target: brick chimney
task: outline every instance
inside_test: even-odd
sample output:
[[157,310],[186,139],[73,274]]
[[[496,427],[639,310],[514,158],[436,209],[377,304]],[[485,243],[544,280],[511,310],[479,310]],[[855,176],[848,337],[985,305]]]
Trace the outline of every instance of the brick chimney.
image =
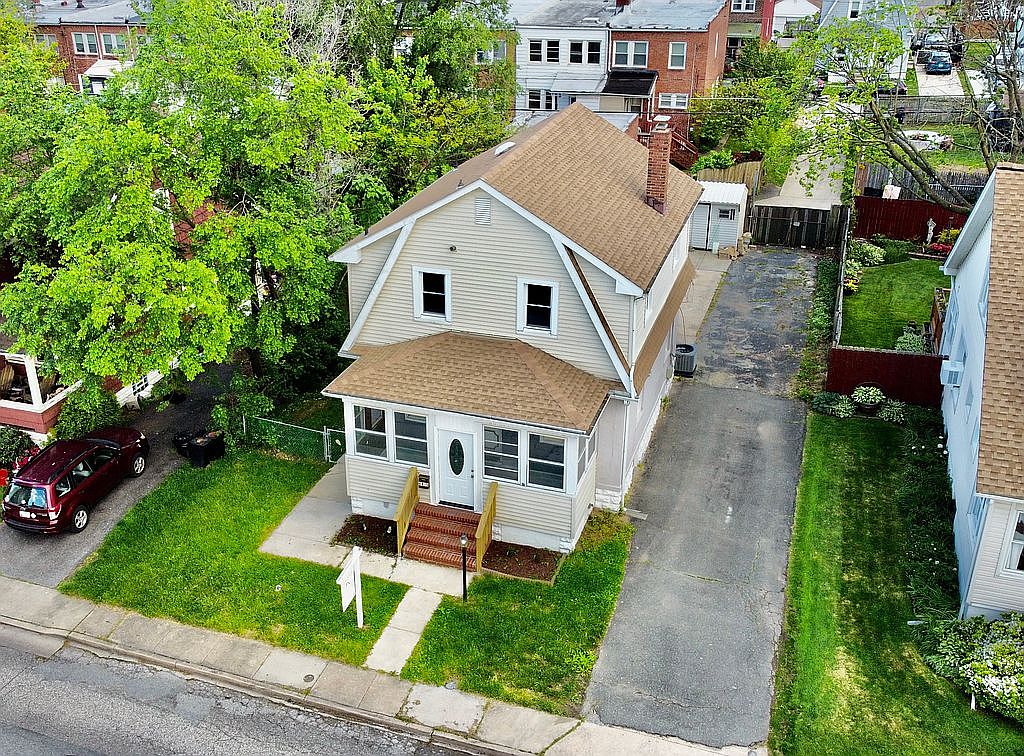
[[630,5],[631,0],[615,0],[615,4],[616,8],[624,8]]
[[659,115],[654,118],[655,125],[650,134],[648,154],[648,165],[645,202],[660,213],[664,215],[667,196],[667,188],[671,141],[670,117],[666,115]]

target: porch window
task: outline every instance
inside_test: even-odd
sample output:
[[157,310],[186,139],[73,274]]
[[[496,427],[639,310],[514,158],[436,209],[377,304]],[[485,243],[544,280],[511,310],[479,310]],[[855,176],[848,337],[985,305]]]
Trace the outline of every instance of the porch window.
[[357,405],[353,407],[354,415],[356,446],[356,453],[382,458],[387,458],[387,440],[384,410],[371,407],[363,407]]
[[1007,567],[1012,570],[1024,572],[1024,511],[1018,511],[1016,514],[1016,520],[1010,544],[1010,552]]
[[519,478],[519,451],[518,447],[519,437],[518,431],[506,429],[484,427],[484,473],[486,477],[495,478],[518,482]]
[[414,313],[416,318],[438,319],[447,321],[451,321],[451,280],[449,272],[441,270],[413,268],[414,288]]
[[426,417],[402,412],[394,412],[395,456],[397,460],[424,466],[428,465]]
[[529,484],[551,489],[564,490],[565,476],[565,443],[564,439],[536,434],[529,434],[528,479]]
[[587,451],[588,447],[588,439],[584,438],[580,438],[578,442],[578,448],[577,483],[582,479],[587,469],[589,459]]

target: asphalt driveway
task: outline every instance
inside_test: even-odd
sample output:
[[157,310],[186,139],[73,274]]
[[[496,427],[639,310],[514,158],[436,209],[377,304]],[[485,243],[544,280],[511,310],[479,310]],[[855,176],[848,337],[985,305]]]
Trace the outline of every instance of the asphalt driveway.
[[647,516],[638,520],[620,598],[588,690],[585,708],[590,719],[715,746],[760,744],[767,739],[774,680],[774,661],[783,616],[786,575],[796,487],[799,478],[806,407],[785,397],[791,375],[798,366],[815,259],[803,252],[754,252],[732,264],[699,339],[701,367],[695,380],[676,383],[647,455],[643,473],[634,484],[629,506]]
[[110,531],[133,505],[159,485],[167,475],[183,463],[183,459],[174,451],[171,440],[176,433],[201,427],[208,419],[215,393],[214,379],[201,378],[194,385],[187,400],[160,413],[151,410],[142,413],[133,424],[150,439],[151,450],[146,471],[140,478],[127,478],[94,509],[88,527],[79,534],[63,533],[51,537],[19,532],[5,526],[0,526],[0,574],[54,588],[73,572],[87,556],[97,549]]

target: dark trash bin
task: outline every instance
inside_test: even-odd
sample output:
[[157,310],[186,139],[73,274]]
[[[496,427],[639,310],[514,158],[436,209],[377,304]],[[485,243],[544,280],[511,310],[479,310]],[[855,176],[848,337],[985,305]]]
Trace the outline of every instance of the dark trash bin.
[[193,439],[206,434],[206,430],[193,430],[191,431],[183,432],[176,434],[172,437],[172,444],[176,451],[183,457],[188,457],[188,446]]
[[689,377],[693,377],[696,369],[696,347],[692,344],[676,344],[673,353],[673,358],[674,374],[678,376]]
[[225,455],[225,445],[222,431],[214,431],[191,439],[188,444],[188,457],[192,467],[204,467],[215,460]]

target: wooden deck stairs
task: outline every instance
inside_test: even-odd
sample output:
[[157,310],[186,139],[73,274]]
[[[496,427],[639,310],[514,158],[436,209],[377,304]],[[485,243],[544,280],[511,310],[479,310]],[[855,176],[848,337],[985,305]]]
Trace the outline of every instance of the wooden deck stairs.
[[460,569],[462,562],[460,536],[464,533],[468,538],[467,569],[476,572],[476,533],[482,514],[450,506],[421,503],[416,504],[402,552],[404,557]]

